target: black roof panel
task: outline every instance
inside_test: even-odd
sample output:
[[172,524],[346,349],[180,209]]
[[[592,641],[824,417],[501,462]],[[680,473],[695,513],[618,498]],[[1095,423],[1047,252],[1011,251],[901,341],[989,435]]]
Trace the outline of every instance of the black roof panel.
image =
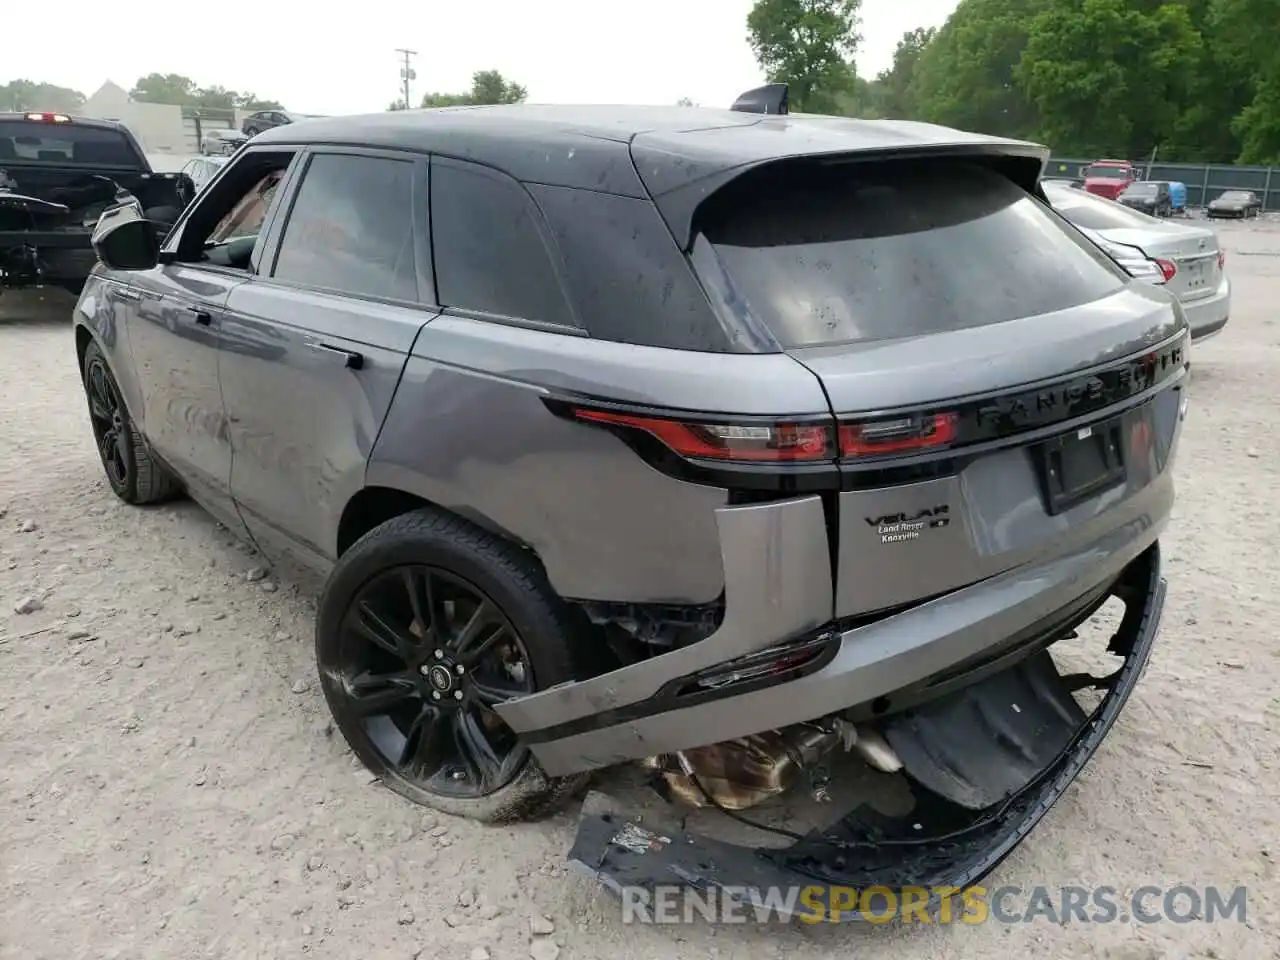
[[682,244],[681,231],[699,200],[745,170],[765,162],[798,157],[864,156],[951,150],[1016,155],[1041,168],[1049,152],[1039,145],[975,134],[929,124],[905,121],[873,121],[805,114],[767,115],[692,107],[517,105],[455,107],[304,120],[266,131],[253,139],[252,144],[341,144],[427,151],[490,165],[526,182],[589,189],[635,197],[654,196]]

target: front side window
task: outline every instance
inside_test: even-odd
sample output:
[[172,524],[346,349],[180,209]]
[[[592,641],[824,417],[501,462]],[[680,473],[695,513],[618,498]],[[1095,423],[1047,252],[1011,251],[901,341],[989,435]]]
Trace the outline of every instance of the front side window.
[[541,217],[524,187],[511,178],[476,164],[435,158],[431,167],[431,218],[437,288],[441,305],[491,315],[565,325],[573,323],[550,249],[540,228]]
[[418,298],[414,224],[414,161],[354,155],[320,154],[313,157],[305,172],[286,225],[272,276],[276,279],[355,295],[415,302]]

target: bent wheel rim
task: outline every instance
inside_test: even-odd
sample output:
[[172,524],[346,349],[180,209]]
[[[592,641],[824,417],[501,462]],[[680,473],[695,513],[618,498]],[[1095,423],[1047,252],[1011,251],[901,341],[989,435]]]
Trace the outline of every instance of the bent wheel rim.
[[113,487],[120,489],[126,486],[129,478],[128,440],[124,408],[113,380],[101,359],[93,359],[86,370],[85,382],[94,437],[104,468]]
[[431,794],[457,799],[477,799],[491,794],[515,780],[529,757],[528,749],[492,709],[500,701],[533,692],[532,666],[522,639],[496,603],[468,581],[438,568],[421,564],[391,567],[369,580],[356,594],[340,622],[337,663],[322,667],[339,724],[360,739],[365,753],[376,757],[375,772],[389,774]]

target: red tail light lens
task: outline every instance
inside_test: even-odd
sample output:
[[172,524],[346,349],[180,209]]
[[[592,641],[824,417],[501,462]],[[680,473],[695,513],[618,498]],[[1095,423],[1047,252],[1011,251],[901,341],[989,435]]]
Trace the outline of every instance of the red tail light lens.
[[67,115],[43,112],[30,112],[25,115],[26,119],[31,121],[55,123],[68,123],[70,119]]
[[695,423],[602,410],[575,408],[572,415],[579,420],[643,431],[655,437],[675,452],[685,457],[731,461],[762,462],[807,462],[827,460],[834,457],[828,427],[819,425],[779,423],[767,424]]
[[957,437],[958,417],[952,412],[913,417],[905,417],[854,424],[842,424],[839,428],[839,443],[841,455],[845,457],[857,457],[899,453],[922,452],[949,446]]
[[1177,272],[1177,267],[1175,263],[1169,260],[1156,258],[1155,262],[1159,268],[1166,282],[1171,281]]
[[1219,270],[1223,269],[1225,265],[1225,250],[1219,249],[1217,259]]

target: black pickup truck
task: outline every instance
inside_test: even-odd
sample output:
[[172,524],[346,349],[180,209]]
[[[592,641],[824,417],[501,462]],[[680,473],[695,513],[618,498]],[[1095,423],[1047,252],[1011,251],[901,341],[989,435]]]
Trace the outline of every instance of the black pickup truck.
[[111,121],[74,118],[62,114],[33,112],[29,113],[0,113],[0,290],[50,285],[78,294],[97,259],[89,240],[101,211],[132,196],[162,230],[171,225],[195,193],[187,174],[154,172],[138,142],[122,124]]

